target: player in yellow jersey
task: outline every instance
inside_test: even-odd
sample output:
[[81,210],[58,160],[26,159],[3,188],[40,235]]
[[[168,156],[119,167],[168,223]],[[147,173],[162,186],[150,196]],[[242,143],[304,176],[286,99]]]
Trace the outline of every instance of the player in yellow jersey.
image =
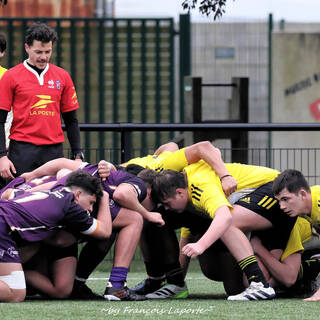
[[[283,238],[287,240],[295,221],[283,214],[277,205],[277,201],[272,197],[271,182],[280,172],[269,168],[236,164],[226,164],[227,171],[236,179],[238,184],[237,191],[242,191],[248,188],[259,188],[247,196],[252,200],[235,206],[231,215],[232,207],[224,195],[219,178],[205,162],[199,161],[198,163],[188,166],[184,169],[184,173],[179,173],[169,170],[159,173],[153,184],[152,195],[156,202],[163,204],[166,209],[182,212],[188,207],[194,207],[212,219],[206,229],[202,231],[202,235],[196,243],[188,243],[188,238],[183,239],[182,253],[186,256],[191,258],[203,255],[205,251],[214,244],[220,238],[236,259],[241,269],[246,275],[250,284],[245,291],[235,296],[229,296],[228,300],[248,300],[271,299],[275,297],[274,291],[267,283],[254,257],[252,248],[247,238],[239,228],[237,224],[241,225],[241,229],[251,230],[274,227],[282,232]],[[189,227],[191,232],[200,233],[196,230],[202,222],[199,214],[199,220]],[[154,295],[147,295],[148,298],[154,298],[159,292]],[[235,223],[231,222],[236,216]]]
[[228,196],[235,191],[237,184],[236,180],[228,172],[221,157],[221,153],[219,149],[213,146],[211,142],[207,141],[203,141],[180,149],[176,143],[172,142],[162,145],[154,152],[154,154],[143,157],[134,158],[119,166],[126,167],[131,164],[135,164],[145,168],[151,169],[159,172],[166,170],[182,171],[188,165],[198,162],[199,160],[203,160],[209,164],[221,180],[222,187],[226,195]]
[[[1,58],[5,55],[6,45],[6,40],[3,34],[0,33],[0,58]],[[7,69],[3,67],[0,64],[0,79]]]
[[[303,175],[300,171],[289,169],[282,172],[275,180],[273,184],[273,191],[275,196],[278,200],[281,208],[288,216],[293,217],[301,216],[311,222],[313,232],[319,234],[320,212],[320,186],[316,185],[311,188]],[[320,288],[313,296],[304,301],[320,301]]]
[[298,218],[285,247],[281,246],[277,236],[273,229],[268,229],[251,233],[251,243],[255,253],[262,266],[262,270],[265,270],[265,276],[274,288],[277,287],[286,294],[290,296],[301,296],[312,292],[315,281],[320,271],[320,260],[312,257],[319,252],[319,248],[316,250],[305,250],[305,247],[308,248],[308,242],[313,237],[311,229],[311,224],[305,218],[299,217]]
[[[169,222],[170,228],[166,227],[159,229],[145,222],[140,243],[145,260],[146,269],[148,274],[148,278],[131,289],[140,294],[145,294],[153,292],[160,288],[164,280],[171,285],[170,291],[175,292],[174,297],[185,297],[186,288],[179,262],[174,259],[176,252],[180,249],[172,245],[176,238],[174,230],[177,226],[175,217],[162,210],[163,217]],[[170,142],[160,146],[152,155],[131,159],[127,163],[120,165],[126,167],[128,171],[131,166],[136,165],[159,172],[169,169],[176,171],[181,171],[187,166],[202,160],[209,164],[220,179],[223,191],[228,196],[234,192],[237,186],[237,182],[227,170],[222,159],[220,150],[212,145],[210,141],[203,141],[180,149],[176,143]],[[157,250],[156,245],[157,242],[162,244],[161,251],[166,251],[166,256],[163,260],[160,254],[156,254]],[[190,213],[187,218],[192,225],[192,218]],[[168,243],[168,247],[164,246]]]

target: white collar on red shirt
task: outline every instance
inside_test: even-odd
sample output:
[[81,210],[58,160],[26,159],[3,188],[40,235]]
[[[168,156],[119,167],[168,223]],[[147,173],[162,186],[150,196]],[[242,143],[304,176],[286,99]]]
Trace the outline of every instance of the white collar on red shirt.
[[44,83],[44,76],[47,71],[48,71],[49,67],[49,63],[48,62],[45,68],[41,73],[40,75],[38,74],[36,70],[35,70],[28,65],[27,61],[26,59],[23,63],[26,68],[27,69],[31,72],[36,76],[38,80],[40,85],[43,85]]

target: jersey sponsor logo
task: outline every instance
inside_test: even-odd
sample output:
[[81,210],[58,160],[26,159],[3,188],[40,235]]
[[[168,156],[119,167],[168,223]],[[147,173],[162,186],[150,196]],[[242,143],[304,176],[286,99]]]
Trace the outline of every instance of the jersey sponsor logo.
[[200,201],[202,193],[203,193],[203,190],[199,188],[192,184],[191,185],[191,192],[192,198],[198,201]]
[[250,204],[251,200],[251,198],[250,197],[247,197],[239,199],[239,201],[244,202]]
[[78,102],[77,95],[75,89],[75,87],[73,87],[74,91],[72,98],[72,102],[73,104],[77,104]]
[[258,202],[258,205],[263,207],[267,209],[267,210],[271,208],[273,205],[277,203],[277,200],[271,197],[267,196],[264,196],[266,197],[262,197],[264,198]]
[[36,95],[36,97],[40,99],[35,104],[30,107],[30,114],[31,116],[36,115],[42,115],[51,116],[55,116],[55,112],[54,111],[50,111],[44,110],[43,109],[47,108],[47,105],[51,103],[55,103],[55,101],[53,100],[51,100],[51,96],[47,95]]
[[9,247],[7,250],[8,255],[12,257],[18,256],[18,251],[13,247]]
[[61,89],[61,82],[58,80],[56,80],[56,89],[59,90]]

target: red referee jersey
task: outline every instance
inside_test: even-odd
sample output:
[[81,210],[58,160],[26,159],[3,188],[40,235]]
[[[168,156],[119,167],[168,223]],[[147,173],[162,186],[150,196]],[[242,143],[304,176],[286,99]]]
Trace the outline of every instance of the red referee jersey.
[[61,122],[60,114],[77,109],[79,106],[73,82],[68,72],[63,69],[52,64],[48,64],[39,77],[39,74],[24,61],[24,62],[8,70],[3,76],[0,81],[0,109],[10,111],[12,105],[13,113],[13,120],[11,129],[10,138],[19,141],[23,141],[38,145],[43,145],[54,144],[64,142],[64,137]]

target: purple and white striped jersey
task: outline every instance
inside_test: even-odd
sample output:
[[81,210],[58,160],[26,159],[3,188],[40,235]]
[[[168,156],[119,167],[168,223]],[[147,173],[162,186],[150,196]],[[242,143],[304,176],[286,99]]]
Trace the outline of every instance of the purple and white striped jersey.
[[13,232],[17,232],[21,238],[31,242],[40,241],[53,235],[62,227],[86,234],[92,234],[96,229],[98,224],[96,220],[85,210],[79,205],[74,202],[74,196],[72,192],[66,188],[56,191],[45,191],[27,192],[11,200],[0,200],[0,215],[2,215]]
[[3,192],[10,188],[19,190],[26,191],[30,190],[32,188],[42,184],[54,181],[56,181],[56,177],[54,176],[45,176],[37,178],[36,178],[28,182],[25,182],[25,179],[21,177],[18,177],[14,179],[8,184],[3,188],[0,191],[0,196],[1,196]]

